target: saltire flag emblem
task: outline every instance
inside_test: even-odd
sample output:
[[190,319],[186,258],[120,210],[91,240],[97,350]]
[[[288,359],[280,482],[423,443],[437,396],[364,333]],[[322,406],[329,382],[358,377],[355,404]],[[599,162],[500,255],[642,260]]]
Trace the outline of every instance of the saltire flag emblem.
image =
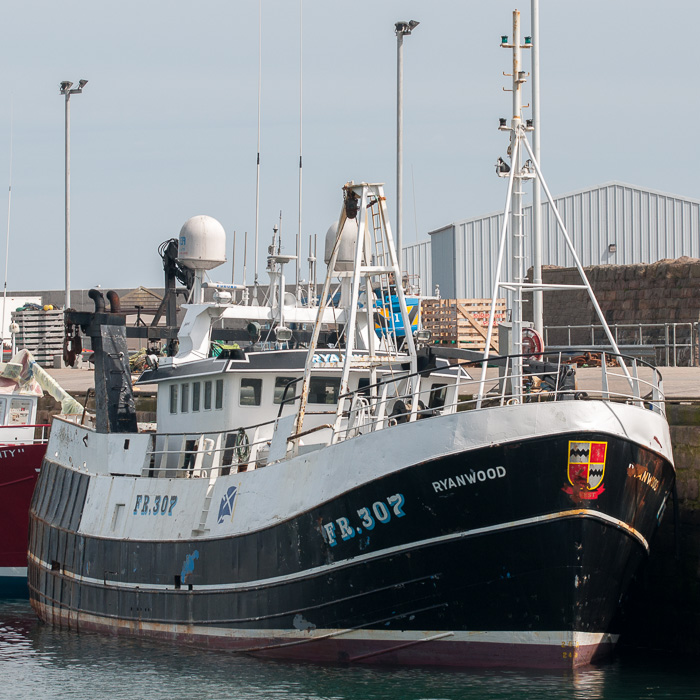
[[237,488],[236,486],[230,486],[221,500],[217,520],[217,524],[222,524],[227,516],[232,516]]
[[583,498],[595,498],[605,490],[602,486],[604,475],[607,450],[607,442],[589,441],[569,441],[568,477],[569,483],[577,489]]

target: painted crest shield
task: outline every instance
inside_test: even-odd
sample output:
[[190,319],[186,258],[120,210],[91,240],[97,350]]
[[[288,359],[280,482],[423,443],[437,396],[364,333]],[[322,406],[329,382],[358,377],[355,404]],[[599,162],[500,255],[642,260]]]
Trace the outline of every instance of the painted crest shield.
[[607,442],[583,441],[569,441],[568,479],[571,485],[589,491],[595,491],[603,484],[607,447]]

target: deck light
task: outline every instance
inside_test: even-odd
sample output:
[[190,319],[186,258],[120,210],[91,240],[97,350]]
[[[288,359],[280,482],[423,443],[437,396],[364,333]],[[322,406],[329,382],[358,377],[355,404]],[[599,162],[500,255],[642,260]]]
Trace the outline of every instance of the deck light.
[[526,127],[528,128],[532,128],[533,126],[533,120],[531,119],[527,119],[526,122]]
[[419,343],[429,343],[432,338],[432,332],[428,329],[422,328],[424,329],[417,330],[414,334],[414,339]]
[[501,127],[505,127],[507,122],[506,118],[499,118],[499,126]]
[[611,253],[615,253],[617,249],[616,243],[610,243],[608,247],[608,252]]
[[508,40],[508,36],[506,35],[502,35],[501,38],[501,44],[503,45],[507,44]]
[[531,46],[532,44],[532,39],[530,36],[526,36],[525,39],[525,45],[527,46]]
[[292,330],[284,326],[280,326],[275,329],[275,337],[278,342],[289,342],[292,338]]

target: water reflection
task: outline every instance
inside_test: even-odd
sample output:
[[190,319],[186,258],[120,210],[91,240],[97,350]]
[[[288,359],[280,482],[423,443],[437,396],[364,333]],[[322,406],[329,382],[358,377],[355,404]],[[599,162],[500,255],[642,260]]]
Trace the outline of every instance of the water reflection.
[[27,601],[0,602],[0,698],[70,700],[89,698],[111,700],[189,700],[193,698],[211,700],[461,700],[521,700],[525,698],[564,699],[697,697],[700,674],[687,665],[652,664],[634,659],[572,673],[556,673],[488,670],[472,671],[321,666],[260,660],[235,654],[168,646],[162,643],[59,631],[37,623]]

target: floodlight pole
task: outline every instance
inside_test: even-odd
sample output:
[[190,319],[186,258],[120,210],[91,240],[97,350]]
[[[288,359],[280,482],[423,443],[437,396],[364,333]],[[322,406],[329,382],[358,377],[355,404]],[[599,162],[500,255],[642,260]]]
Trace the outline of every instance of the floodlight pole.
[[403,178],[403,37],[410,35],[419,22],[412,20],[408,22],[395,22],[395,31],[397,38],[397,127],[396,188],[396,245],[399,268],[402,264],[402,200]]
[[81,94],[88,81],[83,79],[79,81],[79,87],[71,89],[73,84],[68,81],[63,81],[60,86],[60,93],[65,96],[65,309],[70,308],[70,97],[74,94]]

